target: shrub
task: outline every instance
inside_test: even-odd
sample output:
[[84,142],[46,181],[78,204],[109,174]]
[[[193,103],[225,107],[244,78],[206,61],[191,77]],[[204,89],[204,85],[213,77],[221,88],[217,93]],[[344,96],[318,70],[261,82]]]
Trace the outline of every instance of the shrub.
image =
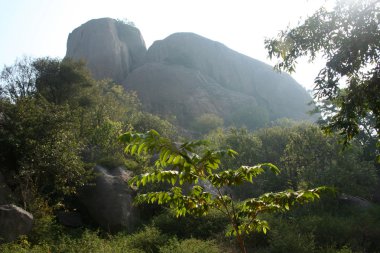
[[128,245],[132,246],[131,247],[131,248],[140,249],[144,251],[144,252],[151,253],[159,252],[159,247],[164,245],[168,240],[169,238],[165,235],[161,234],[161,233],[157,228],[153,227],[149,227],[147,226],[142,230],[129,236],[128,237]]
[[214,241],[205,241],[193,238],[180,241],[179,241],[175,238],[171,240],[170,240],[168,244],[160,248],[160,253],[214,253],[219,253],[223,251],[218,247]]
[[219,212],[212,210],[209,214],[204,216],[198,217],[188,216],[175,218],[175,214],[169,211],[164,212],[157,216],[153,218],[152,223],[165,233],[169,234],[174,235],[180,238],[188,238],[192,237],[200,239],[215,238],[220,233],[224,234],[226,226],[228,222],[226,218]]

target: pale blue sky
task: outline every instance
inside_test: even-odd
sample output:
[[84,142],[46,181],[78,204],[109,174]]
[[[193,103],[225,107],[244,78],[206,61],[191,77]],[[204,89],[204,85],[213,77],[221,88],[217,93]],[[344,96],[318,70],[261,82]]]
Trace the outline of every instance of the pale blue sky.
[[[142,33],[148,47],[156,40],[162,39],[175,32],[194,32],[211,39],[216,40],[237,51],[270,64],[264,45],[264,38],[274,36],[288,25],[296,25],[301,18],[311,14],[327,0],[262,0],[258,1],[248,0],[193,0],[189,1],[179,0],[109,0],[105,1],[87,0],[0,0],[0,67],[12,64],[16,58],[25,55],[35,57],[49,56],[62,58],[65,54],[67,36],[74,29],[89,20],[95,18],[108,17],[122,19],[126,18],[135,23]],[[294,78],[307,88],[311,88],[313,80],[322,64],[307,64],[306,61],[301,61]]]

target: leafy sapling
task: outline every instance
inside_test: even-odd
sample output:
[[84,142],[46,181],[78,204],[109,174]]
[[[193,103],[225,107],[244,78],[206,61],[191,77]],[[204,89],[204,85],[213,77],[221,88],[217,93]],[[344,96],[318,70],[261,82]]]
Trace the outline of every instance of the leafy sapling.
[[[294,191],[290,190],[274,193],[266,193],[256,198],[252,198],[239,202],[235,201],[230,194],[225,194],[224,187],[237,186],[247,182],[252,183],[255,178],[266,170],[270,170],[276,174],[280,173],[279,169],[271,163],[265,163],[252,166],[242,166],[236,169],[221,170],[221,158],[227,156],[234,158],[238,153],[230,149],[224,150],[215,150],[209,149],[206,141],[192,141],[179,144],[161,136],[154,129],[144,133],[127,132],[120,137],[120,141],[126,144],[125,152],[131,155],[139,155],[144,153],[159,154],[155,164],[156,169],[152,172],[137,176],[131,180],[130,184],[137,187],[144,186],[149,183],[160,183],[165,182],[170,184],[171,188],[165,191],[153,192],[138,195],[135,200],[138,203],[156,203],[160,205],[168,205],[175,213],[177,217],[188,215],[205,215],[212,209],[217,209],[228,217],[230,225],[227,235],[235,237],[241,252],[246,252],[244,241],[244,236],[256,231],[265,233],[269,228],[268,223],[260,218],[261,214],[266,213],[286,211],[296,204],[303,204],[319,198],[319,194],[327,188],[321,187],[309,190]],[[185,183],[192,185],[191,190],[185,193],[182,188]],[[206,182],[211,184],[213,191],[208,191],[202,185]]]

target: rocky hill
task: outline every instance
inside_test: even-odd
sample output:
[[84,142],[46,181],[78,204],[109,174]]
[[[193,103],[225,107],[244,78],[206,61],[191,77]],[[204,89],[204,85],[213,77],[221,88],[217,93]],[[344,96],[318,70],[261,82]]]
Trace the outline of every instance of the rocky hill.
[[88,66],[96,78],[110,78],[123,84],[127,90],[136,90],[146,110],[168,118],[175,119],[179,125],[191,129],[202,115],[215,115],[223,119],[226,125],[246,126],[250,128],[256,128],[262,126],[270,121],[285,117],[298,120],[311,118],[306,113],[310,109],[307,103],[311,101],[311,97],[296,81],[286,74],[281,74],[273,71],[271,66],[230,49],[222,44],[192,33],[175,33],[164,39],[156,42],[146,51],[144,41],[138,29],[116,20],[105,18],[90,21],[76,29],[69,36],[67,46],[67,57],[86,60]]
[[146,46],[140,32],[137,28],[124,24],[123,22],[108,18],[100,18],[102,19],[91,20],[77,28],[68,36],[66,57],[78,60],[84,60],[95,78],[99,79],[110,78],[118,82],[122,82],[126,77],[128,73],[141,63],[146,52]]

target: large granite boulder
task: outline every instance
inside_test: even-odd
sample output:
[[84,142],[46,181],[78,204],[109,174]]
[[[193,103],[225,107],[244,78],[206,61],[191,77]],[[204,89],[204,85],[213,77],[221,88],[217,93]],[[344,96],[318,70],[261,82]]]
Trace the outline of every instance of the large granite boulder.
[[6,242],[10,242],[16,240],[19,236],[23,235],[27,235],[31,230],[33,225],[33,215],[21,208],[11,204],[7,205],[0,205],[0,241]]
[[117,232],[122,230],[133,231],[139,219],[139,215],[134,206],[132,205],[133,201],[134,191],[128,186],[127,182],[131,177],[131,172],[129,172],[120,167],[113,169],[107,169],[97,165],[94,169],[97,176],[89,185],[82,189],[79,195],[79,199],[89,216],[99,225],[104,229],[110,232]]
[[242,103],[253,108],[258,106],[254,97],[226,89],[209,77],[196,70],[179,65],[173,65],[157,62],[147,63],[132,72],[127,79],[127,89],[135,90],[143,103],[146,110],[156,114],[169,115],[175,115],[178,122],[184,126],[190,127],[187,122],[193,122],[198,117],[203,114],[210,113],[226,118],[239,108]]
[[192,33],[176,33],[160,41],[156,41],[147,51],[144,64],[132,72],[124,82],[126,89],[136,90],[140,99],[147,110],[164,115],[175,115],[181,125],[186,126],[195,118],[205,113],[215,114],[222,117],[227,125],[245,125],[250,128],[260,127],[273,120],[285,117],[298,120],[311,119],[307,113],[311,108],[307,105],[311,100],[310,95],[293,79],[288,75],[275,72],[269,65],[241,54],[228,48],[222,44]]
[[312,109],[308,104],[312,99],[305,89],[287,74],[275,72],[269,65],[239,53],[218,42],[213,41],[193,33],[175,33],[162,40],[157,41],[146,51],[145,44],[138,29],[122,22],[107,18],[90,21],[75,29],[68,37],[66,57],[85,60],[95,78],[110,78],[117,82],[121,82],[127,90],[136,90],[145,110],[162,116],[166,118],[175,118],[177,123],[185,129],[190,130],[195,130],[199,128],[195,123],[205,115],[210,115],[223,119],[224,125],[245,126],[251,129],[259,128],[276,119],[287,118],[298,120],[315,120],[307,113]]
[[117,82],[124,80],[130,71],[140,64],[146,52],[146,46],[140,31],[135,27],[126,24],[120,21],[109,18],[102,18],[89,21],[76,29],[68,36],[66,57],[78,60],[84,60],[95,78],[100,79],[110,78]]
[[341,194],[340,194],[339,198],[338,198],[341,203],[344,204],[355,207],[363,209],[367,209],[373,206],[373,203],[363,198],[356,196],[355,196],[350,195],[343,193]]

